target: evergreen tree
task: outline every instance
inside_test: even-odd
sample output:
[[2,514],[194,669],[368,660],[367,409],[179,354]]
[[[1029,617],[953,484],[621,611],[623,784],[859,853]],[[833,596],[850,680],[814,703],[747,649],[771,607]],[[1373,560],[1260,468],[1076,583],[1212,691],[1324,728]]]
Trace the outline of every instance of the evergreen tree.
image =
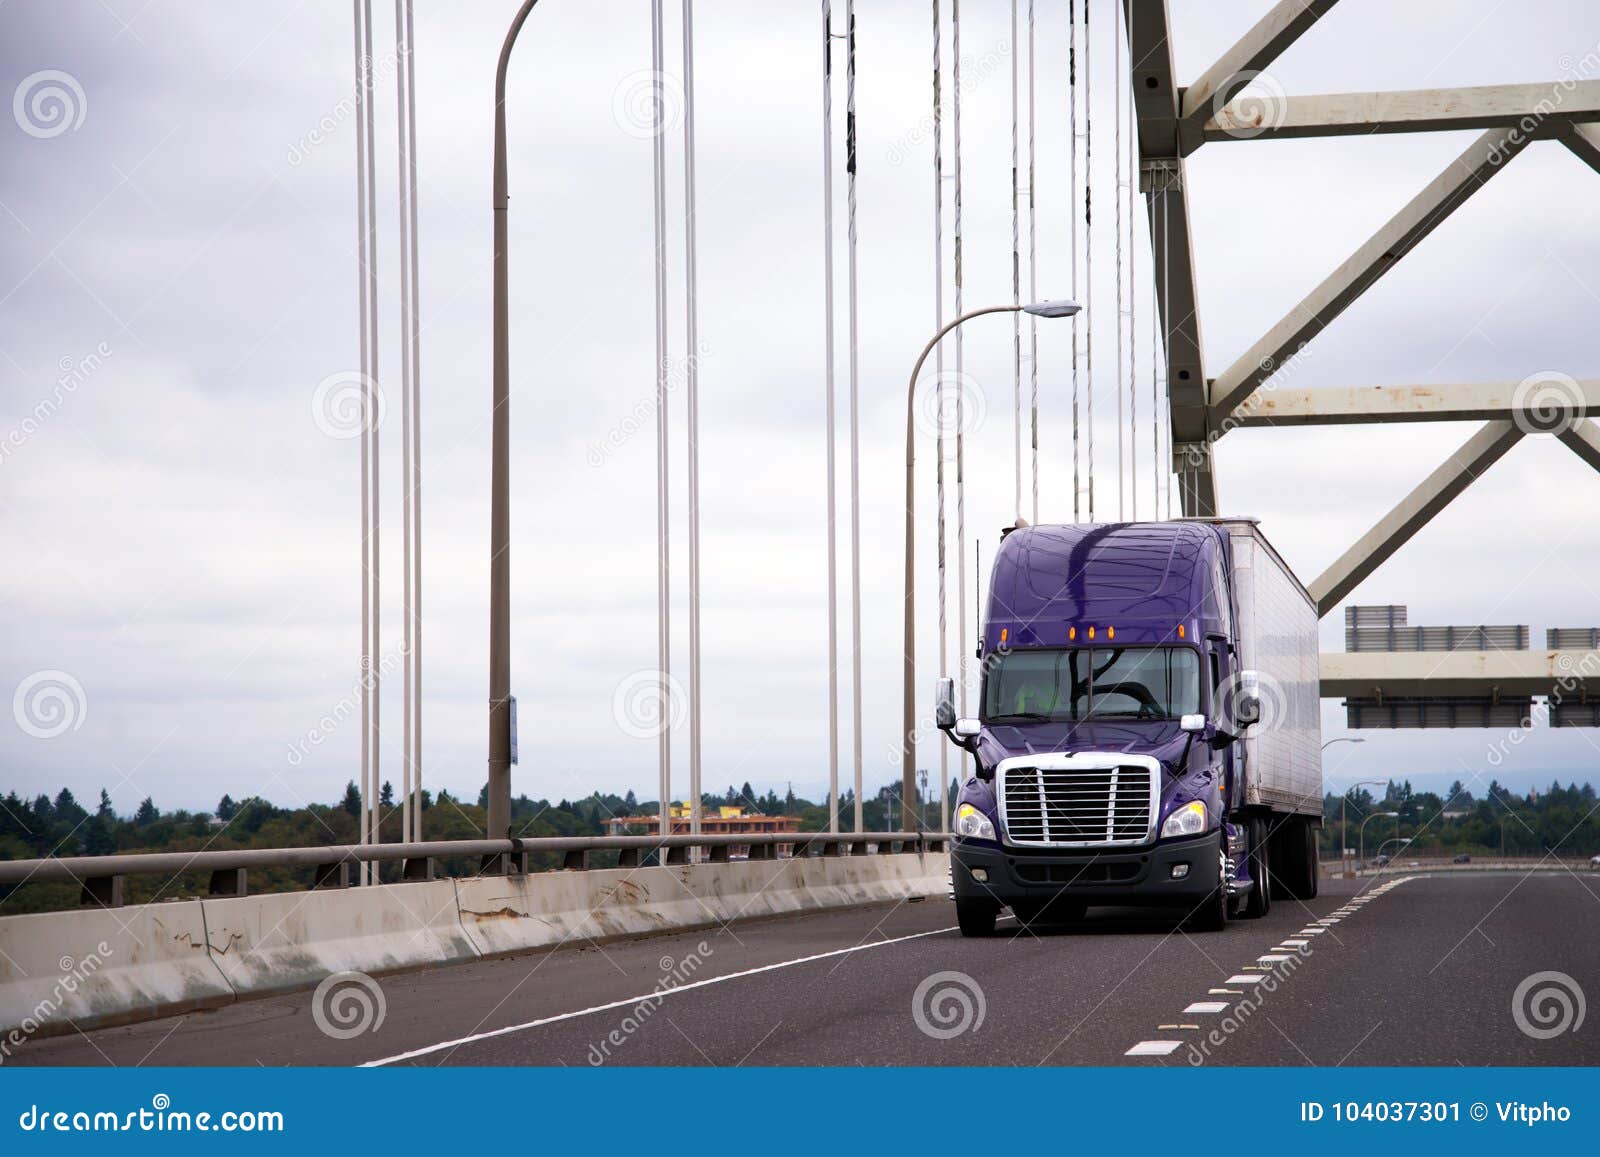
[[353,781],[348,781],[346,791],[340,805],[343,810],[351,816],[359,818],[361,814],[361,795],[360,791]]
[[238,809],[237,805],[230,795],[224,794],[218,804],[215,813],[217,818],[225,822],[233,818]]
[[160,814],[151,797],[147,796],[139,805],[133,820],[136,826],[145,826],[154,822],[160,818]]
[[96,814],[97,818],[104,820],[112,821],[116,818],[108,792],[103,787],[100,792],[100,798]]
[[380,808],[391,811],[394,807],[394,795],[392,785],[389,781],[384,781],[381,787],[380,794]]

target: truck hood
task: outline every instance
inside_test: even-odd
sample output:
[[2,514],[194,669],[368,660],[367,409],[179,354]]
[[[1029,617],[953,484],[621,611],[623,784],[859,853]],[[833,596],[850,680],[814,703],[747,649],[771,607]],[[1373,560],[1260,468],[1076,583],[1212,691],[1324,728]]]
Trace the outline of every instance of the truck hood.
[[985,726],[980,738],[978,755],[985,767],[994,767],[1001,759],[1047,753],[1116,752],[1154,757],[1170,773],[1181,773],[1180,764],[1191,741],[1175,721],[1142,723],[1085,722],[1081,723],[1039,723]]

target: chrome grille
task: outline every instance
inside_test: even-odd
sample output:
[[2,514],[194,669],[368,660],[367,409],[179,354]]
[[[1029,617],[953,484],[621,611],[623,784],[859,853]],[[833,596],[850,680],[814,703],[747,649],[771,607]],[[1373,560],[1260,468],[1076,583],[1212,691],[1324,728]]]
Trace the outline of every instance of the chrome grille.
[[1063,846],[1140,844],[1151,840],[1154,802],[1158,786],[1154,769],[1133,763],[1108,767],[1065,767],[1017,766],[1004,769],[1002,776],[1002,817],[1007,842],[1020,845]]

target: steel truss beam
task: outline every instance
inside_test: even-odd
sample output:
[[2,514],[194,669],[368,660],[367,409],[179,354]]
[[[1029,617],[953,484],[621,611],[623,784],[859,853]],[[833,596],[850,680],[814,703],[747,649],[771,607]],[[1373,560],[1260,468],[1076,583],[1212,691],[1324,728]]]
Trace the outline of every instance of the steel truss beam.
[[[1299,389],[1275,388],[1270,381],[1263,385],[1246,409],[1236,414],[1233,425],[1242,428],[1406,422],[1482,421],[1513,418],[1531,405],[1537,407],[1539,399],[1529,392],[1529,386],[1537,387],[1540,379],[1536,377],[1520,382],[1495,382],[1456,384]],[[1563,382],[1565,392],[1559,401],[1564,415],[1581,417],[1600,414],[1600,379]]]
[[1341,652],[1323,653],[1320,658],[1320,688],[1322,697],[1370,699],[1428,697],[1514,698],[1549,695],[1559,687],[1562,697],[1600,696],[1600,651],[1568,651]]
[[1208,402],[1183,161],[1178,138],[1179,94],[1174,75],[1166,0],[1123,0],[1129,27],[1134,98],[1143,187],[1153,194],[1147,198],[1157,299],[1165,335],[1173,465],[1179,481],[1183,513],[1190,516],[1213,516],[1219,512],[1207,420]]
[[1173,63],[1167,0],[1123,0],[1124,16],[1127,21],[1143,189],[1152,195],[1147,198],[1158,299],[1167,340],[1167,372],[1174,471],[1178,477],[1184,514],[1206,516],[1220,512],[1211,446],[1216,436],[1210,425],[1210,402],[1199,320],[1183,156],[1200,142],[1200,128],[1209,115],[1211,97],[1247,81],[1254,73],[1268,66],[1328,9],[1336,0],[1284,0],[1185,92],[1178,89]]
[[[1166,329],[1172,443],[1187,516],[1218,511],[1211,444],[1234,427],[1400,421],[1485,419],[1484,425],[1310,586],[1324,615],[1520,439],[1521,383],[1282,391],[1261,387],[1311,340],[1534,139],[1560,139],[1582,160],[1600,172],[1600,81],[1290,97],[1229,103],[1333,6],[1336,0],[1283,0],[1185,90],[1176,86],[1167,0],[1122,0],[1129,38],[1143,190],[1147,193],[1158,300]],[[1204,377],[1184,158],[1207,140],[1453,130],[1485,130],[1450,165],[1213,382]],[[1586,461],[1600,470],[1600,426],[1587,420],[1591,411],[1600,414],[1600,381],[1583,381],[1563,401],[1579,423],[1556,433]],[[1323,695],[1365,695],[1371,684],[1331,688],[1325,671]],[[1391,694],[1448,694],[1441,683],[1422,681],[1416,690],[1392,689]],[[1350,656],[1367,664],[1395,660],[1395,656]],[[1553,681],[1540,672],[1544,690]]]
[[1487,423],[1421,483],[1307,588],[1318,606],[1319,617],[1327,614],[1353,589],[1406,542],[1522,437],[1523,431],[1510,421],[1496,421]]
[[1211,391],[1213,418],[1222,420],[1221,434],[1231,427],[1227,417],[1249,402],[1256,389],[1430,233],[1533,139],[1515,127],[1486,131],[1425,188],[1275,326],[1214,381]]
[[1219,99],[1226,104],[1236,90],[1273,62],[1334,5],[1337,0],[1282,0],[1269,13],[1182,93],[1180,140],[1187,145],[1183,152],[1192,152],[1202,141],[1202,128],[1218,106]]
[[1550,124],[1600,119],[1600,81],[1565,82],[1401,91],[1308,95],[1232,101],[1205,121],[1201,131],[1203,141],[1283,139],[1414,132],[1502,128],[1515,128],[1530,136]]
[[1593,469],[1600,470],[1600,429],[1593,421],[1583,420],[1558,433],[1560,440],[1566,445]]
[[1600,124],[1568,123],[1561,127],[1561,140],[1573,153],[1600,173]]

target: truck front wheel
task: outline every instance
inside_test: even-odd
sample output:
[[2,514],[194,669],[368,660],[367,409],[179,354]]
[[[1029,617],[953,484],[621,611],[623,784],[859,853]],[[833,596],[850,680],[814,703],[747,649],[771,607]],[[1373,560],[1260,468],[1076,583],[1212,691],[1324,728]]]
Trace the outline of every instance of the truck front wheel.
[[1226,833],[1219,833],[1217,886],[1188,916],[1185,922],[1189,930],[1206,932],[1222,930],[1227,924],[1230,914],[1230,901],[1227,894],[1226,877]]
[[1269,849],[1267,845],[1269,826],[1266,820],[1254,818],[1249,821],[1249,839],[1248,858],[1252,887],[1245,904],[1244,913],[1248,918],[1258,918],[1266,916],[1271,906],[1271,881]]
[[963,937],[988,937],[994,934],[999,909],[995,902],[979,898],[958,898],[956,904],[958,924]]

